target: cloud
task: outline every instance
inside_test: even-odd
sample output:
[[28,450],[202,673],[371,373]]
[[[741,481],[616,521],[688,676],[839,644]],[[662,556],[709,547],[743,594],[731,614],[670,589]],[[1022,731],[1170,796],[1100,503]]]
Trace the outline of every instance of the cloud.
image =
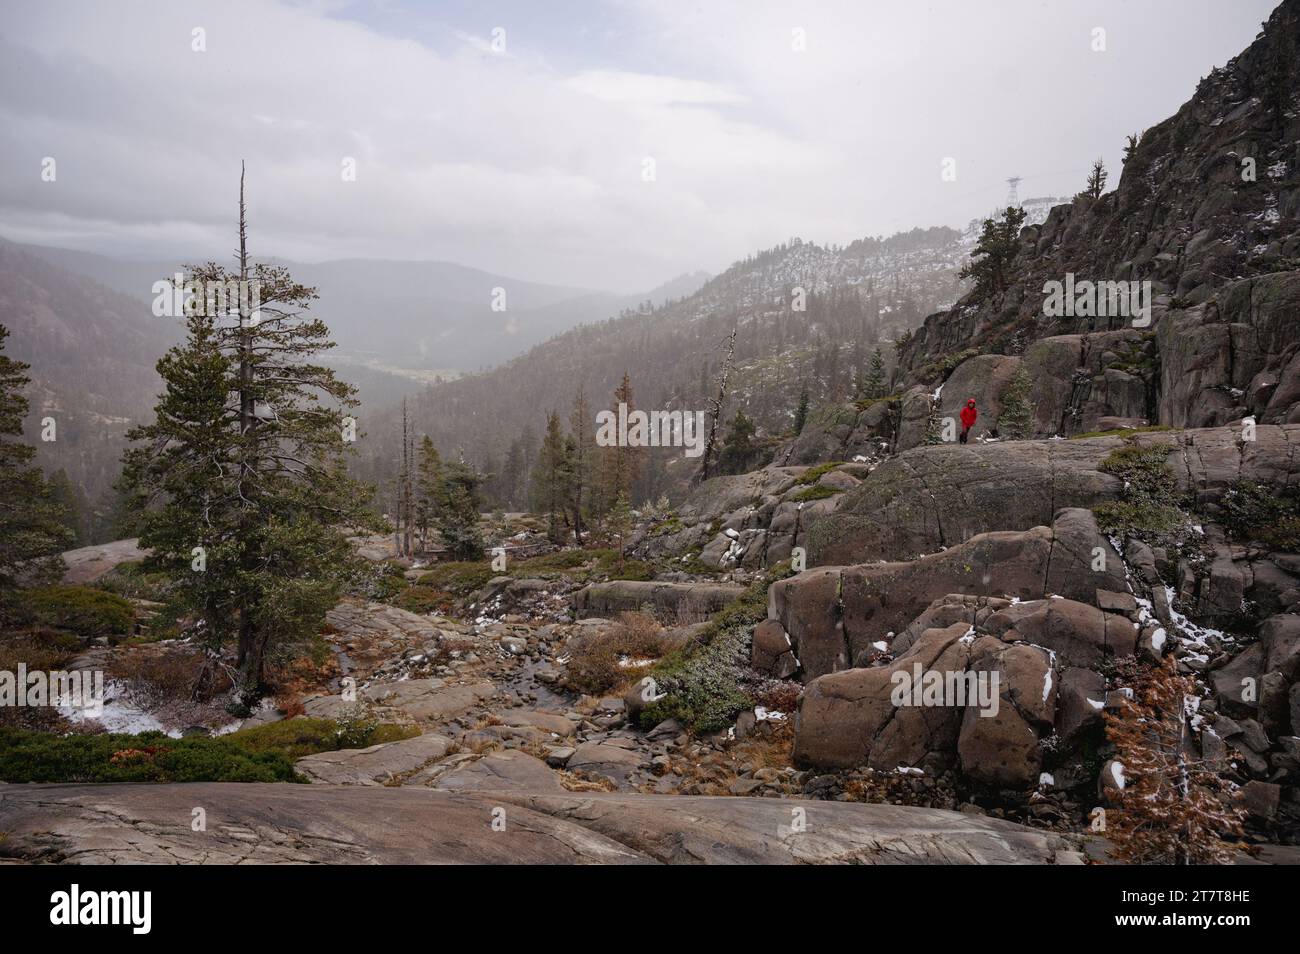
[[[248,160],[252,240],[258,253],[295,258],[376,257],[445,259],[534,280],[638,292],[684,270],[711,269],[793,236],[834,242],[920,225],[962,223],[998,201],[1008,174],[1027,176],[1022,193],[1075,190],[1094,155],[1117,156],[1124,134],[1163,118],[1189,95],[1197,77],[1244,46],[1269,3],[1191,5],[1098,3],[1080,12],[1023,1],[918,5],[619,2],[561,23],[527,6],[502,14],[509,54],[492,52],[488,24],[398,20],[387,6],[252,2],[137,2],[119,5],[55,0],[6,9],[0,33],[0,214],[8,237],[170,258],[221,256],[230,249],[239,162]],[[1100,58],[1086,47],[1093,20],[1108,24],[1111,50]],[[958,158],[958,183],[941,183],[939,161]],[[57,159],[57,182],[41,182],[40,163],[46,155]],[[195,28],[206,30],[206,53],[191,49]],[[792,49],[793,28],[806,31],[807,50]],[[344,158],[356,159],[356,181],[341,176]],[[646,157],[655,159],[653,182],[642,177]]]

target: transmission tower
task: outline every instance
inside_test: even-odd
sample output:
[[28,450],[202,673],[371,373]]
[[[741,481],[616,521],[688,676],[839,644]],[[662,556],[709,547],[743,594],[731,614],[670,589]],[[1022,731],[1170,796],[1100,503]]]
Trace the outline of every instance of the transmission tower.
[[1011,208],[1018,208],[1020,204],[1018,197],[1018,184],[1022,181],[1022,177],[1014,176],[1006,180],[1009,186],[1009,190],[1006,202],[1006,207]]

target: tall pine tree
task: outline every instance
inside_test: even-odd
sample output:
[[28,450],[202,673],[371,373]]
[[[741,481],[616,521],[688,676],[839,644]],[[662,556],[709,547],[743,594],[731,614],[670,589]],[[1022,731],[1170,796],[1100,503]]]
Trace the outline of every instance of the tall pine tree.
[[4,342],[10,332],[0,325],[0,588],[12,587],[20,577],[34,582],[57,578],[63,566],[58,553],[72,545],[74,538],[66,524],[67,515],[53,498],[40,470],[31,464],[36,450],[21,441],[23,421],[29,406],[24,390],[30,380],[26,373],[30,366],[4,354]]
[[173,574],[182,605],[200,619],[202,635],[212,643],[235,642],[237,655],[236,705],[245,709],[265,690],[268,662],[313,636],[361,564],[347,538],[361,528],[381,529],[367,506],[372,491],[346,476],[345,461],[355,429],[353,388],[310,359],[332,345],[325,324],[307,313],[316,292],[294,281],[284,267],[252,263],[248,254],[243,176],[241,172],[237,272],[212,263],[192,268],[190,278],[204,285],[251,282],[260,290],[261,310],[219,308],[200,295],[188,307],[187,338],[161,358],[157,367],[164,384],[153,422],[129,432],[136,445],[125,455],[124,480],[141,515],[140,544],[152,550],[150,564]]

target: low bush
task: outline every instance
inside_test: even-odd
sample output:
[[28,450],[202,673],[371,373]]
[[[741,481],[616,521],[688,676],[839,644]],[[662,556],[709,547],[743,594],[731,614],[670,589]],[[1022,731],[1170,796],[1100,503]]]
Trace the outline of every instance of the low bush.
[[829,487],[822,485],[813,485],[801,490],[787,499],[791,502],[809,502],[828,498],[843,492],[841,489]]
[[643,675],[643,667],[629,667],[626,662],[638,660],[658,660],[668,647],[663,628],[653,616],[642,613],[623,613],[608,627],[595,633],[581,635],[568,646],[569,661],[566,667],[566,683],[576,691],[594,695],[602,694]]
[[844,462],[826,462],[809,468],[799,475],[795,480],[795,485],[810,485],[814,484],[823,476],[827,473],[841,466]]
[[230,736],[172,739],[156,731],[134,735],[112,734],[86,734],[56,735],[32,731],[0,729],[0,778],[7,782],[195,782],[199,781],[266,782],[296,781],[292,758],[279,751],[256,752],[243,747]]
[[130,599],[139,599],[157,602],[166,602],[172,589],[170,577],[166,572],[146,571],[141,560],[119,564],[96,581],[96,587]]
[[329,719],[298,718],[252,727],[221,736],[197,736],[175,739],[156,731],[137,734],[78,734],[60,735],[0,727],[0,780],[7,782],[197,782],[202,781],[263,782],[303,781],[293,770],[293,761],[305,755],[356,745],[367,746],[411,737],[420,733],[416,727],[385,724],[340,723]]
[[774,577],[757,579],[742,595],[718,612],[693,642],[669,654],[647,673],[665,697],[643,709],[640,718],[642,726],[648,728],[672,717],[695,732],[716,731],[728,727],[740,711],[754,704],[753,697],[745,685],[752,628],[766,616],[768,585]]
[[419,614],[444,613],[450,610],[455,598],[449,592],[433,587],[418,584],[407,588],[390,601],[393,606]]
[[449,562],[437,564],[419,578],[416,585],[442,590],[452,594],[455,598],[463,598],[484,586],[495,574],[489,562]]
[[91,587],[71,585],[52,585],[23,591],[20,598],[30,610],[33,620],[43,625],[69,631],[83,638],[130,635],[135,617],[134,608],[128,600],[113,593]]
[[1274,488],[1248,481],[1239,483],[1225,494],[1222,501],[1223,524],[1234,537],[1245,542],[1258,543],[1273,549],[1291,552],[1300,552],[1300,488]]

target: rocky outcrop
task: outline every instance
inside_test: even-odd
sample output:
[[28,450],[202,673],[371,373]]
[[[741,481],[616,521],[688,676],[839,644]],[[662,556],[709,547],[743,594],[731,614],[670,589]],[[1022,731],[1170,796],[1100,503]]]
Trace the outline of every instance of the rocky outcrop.
[[1098,530],[1090,510],[1069,509],[1059,512],[1051,527],[981,534],[956,547],[912,561],[817,568],[773,584],[769,591],[769,617],[778,621],[791,638],[806,680],[849,666],[880,641],[903,629],[938,599],[950,593],[1035,600],[1055,595],[1095,605],[1097,590],[1125,590],[1123,563],[1109,541]]
[[[809,564],[842,564],[874,559],[908,559],[961,543],[976,534],[994,530],[1022,530],[1049,523],[1057,508],[1090,507],[1120,494],[1120,482],[1099,468],[1108,455],[1126,443],[1120,436],[1084,439],[925,446],[903,453],[876,466],[859,485],[841,495],[833,511],[815,520],[807,535]],[[1300,425],[1255,427],[1255,441],[1242,441],[1242,428],[1142,432],[1128,437],[1141,446],[1169,446],[1169,462],[1181,488],[1193,495],[1198,506],[1214,509],[1224,492],[1242,480],[1283,486],[1300,483]]]
[[[1095,198],[1084,196],[1054,208],[1043,223],[1021,229],[1019,250],[1005,294],[981,299],[971,294],[950,309],[931,316],[904,345],[900,358],[902,383],[936,387],[943,357],[967,350],[1020,355],[1033,375],[1039,432],[1067,435],[1094,428],[1102,416],[1136,419],[1158,415],[1157,423],[1191,427],[1216,426],[1252,413],[1265,423],[1300,421],[1300,312],[1296,307],[1300,245],[1300,161],[1294,147],[1300,128],[1294,105],[1300,84],[1295,36],[1300,35],[1300,5],[1290,0],[1279,5],[1256,42],[1222,68],[1213,70],[1177,114],[1145,131],[1123,167],[1116,190]],[[1047,282],[1064,282],[1069,275],[1079,282],[1150,282],[1150,312],[1146,315],[1082,308],[1067,316],[1046,313]]]
[[604,583],[591,584],[573,595],[573,605],[578,616],[606,617],[622,612],[637,611],[647,606],[662,617],[684,621],[693,621],[694,617],[705,618],[739,596],[745,588],[734,584],[652,582],[634,581],[611,581]]
[[[0,787],[0,854],[9,859],[69,863],[583,864],[866,863],[1042,864],[1075,859],[1074,846],[1058,836],[993,819],[956,812],[885,805],[774,799],[503,792],[456,792],[322,785],[196,783],[161,785],[29,785]],[[197,805],[206,811],[206,831],[191,830],[192,811]]]
[[66,566],[62,582],[70,584],[84,584],[93,583],[116,567],[124,563],[141,561],[149,552],[138,547],[138,539],[132,538],[108,543],[84,547],[64,552],[62,558]]
[[901,766],[936,774],[958,768],[969,781],[998,788],[1026,789],[1036,785],[1044,768],[1049,737],[1054,766],[1067,760],[1088,732],[1099,727],[1107,695],[1105,678],[1097,672],[1105,663],[1134,653],[1138,629],[1130,618],[1075,601],[1051,598],[1026,602],[952,594],[935,601],[902,635],[882,640],[880,664],[825,674],[807,684],[796,719],[794,755],[797,765],[836,770],[864,765],[878,771],[892,771]]
[[[715,478],[702,485],[672,517],[646,529],[631,540],[632,551],[640,556],[652,558],[695,556],[703,565],[716,570],[759,570],[791,558],[795,546],[807,547],[807,529],[815,519],[835,509],[837,497],[857,486],[884,450],[872,448],[875,457],[811,469],[804,467],[770,468],[740,477]],[[739,491],[759,494],[742,499]],[[718,514],[719,506],[732,508]]]

